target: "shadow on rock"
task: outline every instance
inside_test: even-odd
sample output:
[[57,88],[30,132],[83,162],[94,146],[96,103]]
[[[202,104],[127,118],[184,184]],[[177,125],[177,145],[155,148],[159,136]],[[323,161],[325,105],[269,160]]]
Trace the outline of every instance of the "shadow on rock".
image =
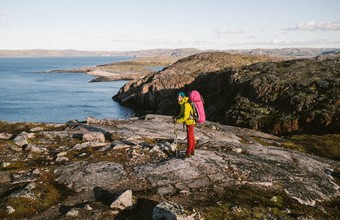
[[64,215],[70,211],[74,208],[84,208],[88,203],[89,202],[85,202],[83,203],[78,203],[74,205],[71,206],[61,205],[59,209],[59,212]]
[[116,199],[119,194],[118,193],[114,193],[97,186],[93,189],[94,196],[96,201],[100,201],[103,205],[108,206],[110,206],[115,199]]
[[126,210],[117,215],[114,219],[117,220],[136,219],[145,220],[152,220],[153,209],[155,208],[158,203],[158,202],[151,200],[150,200],[143,198],[139,198],[135,204],[133,209],[130,210]]

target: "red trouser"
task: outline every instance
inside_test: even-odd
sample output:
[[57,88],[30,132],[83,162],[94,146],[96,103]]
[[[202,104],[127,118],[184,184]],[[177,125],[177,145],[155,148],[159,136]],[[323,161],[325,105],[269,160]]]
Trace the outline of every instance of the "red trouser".
[[186,125],[187,131],[187,145],[188,143],[187,147],[186,154],[193,154],[194,152],[195,144],[194,129],[194,125]]

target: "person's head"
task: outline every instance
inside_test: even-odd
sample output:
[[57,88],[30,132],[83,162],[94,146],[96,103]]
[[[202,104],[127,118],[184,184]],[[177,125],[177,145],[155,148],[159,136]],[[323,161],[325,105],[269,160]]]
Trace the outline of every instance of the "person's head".
[[185,93],[183,92],[179,92],[177,96],[178,103],[179,101],[180,103],[185,96]]

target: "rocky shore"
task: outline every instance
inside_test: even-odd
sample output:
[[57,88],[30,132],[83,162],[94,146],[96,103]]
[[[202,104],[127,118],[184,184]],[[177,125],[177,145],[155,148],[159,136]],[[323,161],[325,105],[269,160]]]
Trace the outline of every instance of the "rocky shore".
[[[288,149],[296,143],[272,135],[252,130],[208,122],[196,128],[195,132],[197,144],[195,155],[190,158],[181,157],[186,145],[186,135],[181,125],[174,126],[170,116],[156,115],[147,115],[142,118],[132,118],[125,120],[99,120],[89,116],[85,122],[71,121],[64,124],[34,123],[14,123],[0,122],[0,159],[1,163],[0,180],[1,208],[0,219],[176,219],[336,219],[339,215],[339,161]],[[177,138],[174,132],[176,128]]]

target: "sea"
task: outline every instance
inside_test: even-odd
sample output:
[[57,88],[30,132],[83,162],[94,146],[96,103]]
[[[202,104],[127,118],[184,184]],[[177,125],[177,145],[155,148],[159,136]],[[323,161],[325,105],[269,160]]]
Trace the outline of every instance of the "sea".
[[88,83],[95,77],[81,73],[51,72],[51,70],[62,69],[68,69],[82,67],[86,67],[133,59],[130,57],[119,57],[102,56],[98,57],[51,57],[7,58],[0,58],[0,121],[15,122],[40,122],[65,123],[71,120],[84,121],[88,115],[100,119],[122,119],[130,117],[134,114],[133,110],[123,106],[111,99],[127,81],[115,81]]

